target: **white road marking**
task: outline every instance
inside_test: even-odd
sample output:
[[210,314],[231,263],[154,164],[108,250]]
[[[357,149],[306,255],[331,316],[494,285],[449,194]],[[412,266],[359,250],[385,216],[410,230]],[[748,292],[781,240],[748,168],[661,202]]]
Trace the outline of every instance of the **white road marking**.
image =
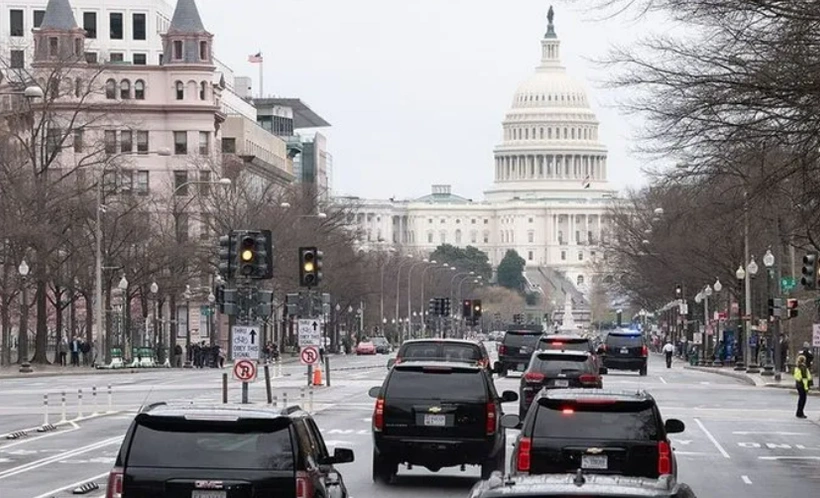
[[746,475],[742,475],[741,478],[744,483],[748,485],[751,485],[752,483],[751,479]]
[[77,430],[80,428],[75,422],[70,422],[71,428],[66,430],[60,431],[56,431],[39,436],[25,439],[9,444],[4,445],[0,446],[0,451],[13,447],[27,443],[39,440],[46,438],[64,434]]
[[671,439],[674,445],[675,444],[688,445],[692,443],[693,442],[692,440],[672,439]]
[[732,434],[739,435],[780,435],[789,436],[808,435],[808,433],[794,432],[769,431],[768,431],[733,431]]
[[675,450],[674,453],[675,455],[686,456],[706,456],[713,455],[712,453],[700,452],[679,451]]
[[730,456],[711,433],[709,432],[699,418],[694,418],[695,421],[704,433],[723,456],[724,458],[728,459],[732,458]]
[[668,384],[666,380],[662,377],[659,376],[659,380],[664,384]]
[[109,472],[106,472],[101,474],[86,478],[82,480],[54,489],[33,498],[52,498],[55,494],[67,489],[74,488],[91,481],[95,481],[104,477],[108,476]]
[[757,459],[764,460],[820,460],[820,456],[761,456]]
[[35,461],[0,472],[0,480],[22,473],[30,471],[59,461],[91,451],[96,450],[114,444],[119,444],[122,440],[124,436],[116,436],[92,444]]

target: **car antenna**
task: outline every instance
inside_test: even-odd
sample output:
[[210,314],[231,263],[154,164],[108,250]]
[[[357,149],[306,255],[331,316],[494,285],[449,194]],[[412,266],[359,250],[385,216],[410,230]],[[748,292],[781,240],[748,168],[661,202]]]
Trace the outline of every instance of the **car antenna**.
[[141,413],[154,389],[155,385],[153,384],[152,384],[149,390],[139,408],[138,413]]
[[583,486],[586,482],[586,480],[583,473],[583,470],[579,468],[576,473],[576,475],[573,481],[575,485],[579,487]]

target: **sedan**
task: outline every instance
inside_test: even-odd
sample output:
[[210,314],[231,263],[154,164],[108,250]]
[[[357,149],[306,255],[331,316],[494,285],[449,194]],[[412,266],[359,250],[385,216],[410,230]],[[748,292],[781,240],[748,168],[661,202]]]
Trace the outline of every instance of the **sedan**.
[[359,343],[356,347],[356,354],[359,355],[367,354],[368,355],[377,355],[376,347],[373,342],[368,341],[364,343],[364,341]]

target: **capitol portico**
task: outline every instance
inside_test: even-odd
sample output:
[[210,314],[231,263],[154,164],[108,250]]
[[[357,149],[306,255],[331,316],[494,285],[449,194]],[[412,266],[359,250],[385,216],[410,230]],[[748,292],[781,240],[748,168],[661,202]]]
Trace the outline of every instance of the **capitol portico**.
[[600,254],[595,248],[606,235],[606,209],[615,192],[607,182],[607,148],[598,141],[599,122],[589,104],[585,88],[568,74],[561,64],[560,47],[550,7],[547,30],[541,41],[541,61],[533,74],[518,86],[502,124],[502,140],[494,149],[494,183],[485,193],[485,200],[477,201],[453,194],[449,185],[434,185],[430,195],[410,200],[378,200],[347,197],[337,199],[357,207],[349,220],[358,231],[362,245],[375,249],[392,246],[407,252],[427,254],[445,242],[460,247],[472,245],[487,253],[493,265],[497,265],[508,249],[514,249],[527,261],[527,276],[532,284],[550,287],[559,294],[575,294],[573,286],[583,293],[588,290],[593,262]]

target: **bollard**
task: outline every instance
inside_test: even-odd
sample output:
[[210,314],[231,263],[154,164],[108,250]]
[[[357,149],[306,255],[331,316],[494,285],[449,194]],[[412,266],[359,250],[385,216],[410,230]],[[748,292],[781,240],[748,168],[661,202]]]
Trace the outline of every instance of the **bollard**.
[[274,395],[272,398],[272,405],[274,408],[278,408],[278,396]]
[[308,404],[309,408],[308,410],[309,412],[313,412],[314,408],[314,390],[312,386],[309,389],[309,397]]
[[287,408],[288,406],[288,396],[287,392],[284,392],[282,396],[283,398],[283,408]]
[[299,403],[302,408],[305,408],[305,388],[303,387],[304,388],[300,388],[300,403]]
[[82,408],[83,400],[83,396],[82,389],[78,389],[78,400],[77,413],[77,417],[78,419],[83,417]]
[[228,374],[223,372],[222,377],[222,400],[223,404],[227,404],[228,402]]
[[65,391],[61,391],[61,411],[62,413],[61,422],[65,422],[67,420],[66,413],[66,395]]
[[48,398],[48,394],[46,393],[43,398],[44,398],[44,417],[43,426],[47,426],[49,423],[49,417]]
[[268,404],[272,404],[272,392],[271,387],[270,370],[267,364],[264,367],[264,373],[266,389],[267,400]]
[[98,409],[97,390],[96,386],[92,386],[92,399],[93,411],[92,416],[94,416],[98,415]]
[[110,382],[107,386],[108,409],[108,413],[113,411],[112,398],[112,390]]
[[281,359],[276,361],[276,366],[277,372],[276,376],[278,377],[282,377],[283,376],[282,367],[282,361]]
[[331,386],[330,373],[330,358],[329,356],[325,356],[325,378],[326,386],[329,387]]

